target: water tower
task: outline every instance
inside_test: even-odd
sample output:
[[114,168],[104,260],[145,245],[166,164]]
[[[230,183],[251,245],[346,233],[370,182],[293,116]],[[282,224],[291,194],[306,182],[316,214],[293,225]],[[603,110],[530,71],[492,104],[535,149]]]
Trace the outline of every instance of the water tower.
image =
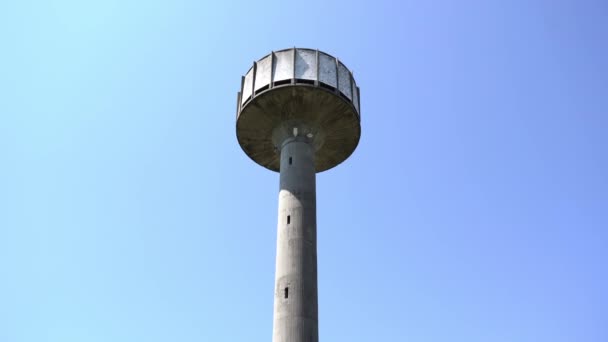
[[253,161],[270,170],[280,172],[280,189],[279,194],[273,329],[273,342],[318,342],[317,256],[316,243],[316,173],[327,170],[341,163],[351,155],[358,144],[361,132],[359,90],[351,72],[340,60],[317,50],[293,48],[274,52],[256,61],[243,78],[237,100],[237,114],[236,131],[239,144],[243,150]]

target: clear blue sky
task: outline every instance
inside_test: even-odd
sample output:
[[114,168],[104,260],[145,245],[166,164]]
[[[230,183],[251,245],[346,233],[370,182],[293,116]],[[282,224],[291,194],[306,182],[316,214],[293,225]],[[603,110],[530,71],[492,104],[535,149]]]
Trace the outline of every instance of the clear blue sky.
[[343,165],[318,175],[320,341],[606,342],[608,335],[608,5],[603,1],[240,1],[5,1],[0,3],[0,342],[267,341],[271,340],[278,176],[252,162],[241,150],[235,138],[235,105],[241,77],[254,61],[270,51],[294,46],[318,48],[338,57],[353,70],[361,88],[362,136],[358,149]]

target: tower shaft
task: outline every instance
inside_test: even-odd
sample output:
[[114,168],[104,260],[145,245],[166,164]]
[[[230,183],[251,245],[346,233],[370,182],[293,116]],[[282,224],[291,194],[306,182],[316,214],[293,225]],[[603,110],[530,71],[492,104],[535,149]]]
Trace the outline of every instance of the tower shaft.
[[315,149],[304,135],[286,138],[281,145],[280,162],[280,185],[278,215],[278,225],[274,303],[273,342],[318,342],[317,260],[316,241],[316,210]]

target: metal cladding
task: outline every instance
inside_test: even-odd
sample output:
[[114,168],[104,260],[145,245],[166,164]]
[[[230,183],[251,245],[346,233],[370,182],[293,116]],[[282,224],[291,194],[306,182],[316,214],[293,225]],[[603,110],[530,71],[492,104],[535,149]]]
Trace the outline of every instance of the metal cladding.
[[280,148],[273,139],[281,125],[288,123],[307,126],[315,137],[315,160],[316,172],[324,171],[337,165],[349,157],[357,146],[360,136],[360,111],[359,90],[351,71],[336,58],[318,50],[293,48],[274,52],[255,62],[242,79],[241,88],[237,98],[237,137],[244,152],[257,163],[273,171],[279,171]]

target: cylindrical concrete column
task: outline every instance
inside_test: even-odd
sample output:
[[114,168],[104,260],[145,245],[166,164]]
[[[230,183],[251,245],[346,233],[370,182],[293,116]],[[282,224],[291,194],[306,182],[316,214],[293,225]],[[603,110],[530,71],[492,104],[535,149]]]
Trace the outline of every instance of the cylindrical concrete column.
[[316,204],[314,148],[310,140],[303,136],[288,137],[281,146],[280,169],[280,183],[276,264],[274,306],[273,342],[318,342],[317,260],[316,243]]

